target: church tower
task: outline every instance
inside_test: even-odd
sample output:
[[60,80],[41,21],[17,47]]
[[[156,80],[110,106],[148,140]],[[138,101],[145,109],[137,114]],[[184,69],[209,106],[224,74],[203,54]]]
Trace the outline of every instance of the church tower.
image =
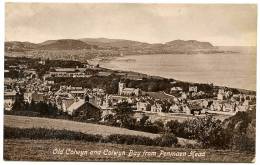
[[119,82],[118,87],[118,94],[121,95],[122,95],[123,91],[123,90],[126,86],[126,84],[122,82]]

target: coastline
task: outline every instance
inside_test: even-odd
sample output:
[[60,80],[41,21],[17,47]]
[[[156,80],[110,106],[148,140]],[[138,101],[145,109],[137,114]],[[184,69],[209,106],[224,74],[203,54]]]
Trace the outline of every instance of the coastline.
[[[152,76],[164,79],[174,79],[175,81],[188,83],[193,84],[197,83],[200,84],[210,84],[210,82],[200,82],[178,79],[175,78],[170,76],[163,76],[155,74],[150,74],[143,72],[133,70],[121,69],[121,68],[116,69],[112,67],[109,67],[111,61],[115,60],[119,61],[128,62],[135,62],[136,60],[131,58],[131,57],[140,56],[150,56],[150,54],[146,54],[144,55],[130,55],[113,57],[97,58],[93,58],[95,59],[88,60],[89,64],[95,65],[99,64],[102,68],[114,71],[124,72],[129,73],[143,74],[148,76]],[[227,85],[223,85],[215,83],[212,84],[215,86],[221,88],[225,88],[236,89],[243,92],[256,92],[256,90],[243,88],[236,87]],[[157,54],[160,55],[171,55],[173,56],[178,54]],[[122,57],[128,57],[130,58],[122,59],[118,59]],[[186,54],[189,56],[192,54]],[[224,53],[223,55],[225,55]]]

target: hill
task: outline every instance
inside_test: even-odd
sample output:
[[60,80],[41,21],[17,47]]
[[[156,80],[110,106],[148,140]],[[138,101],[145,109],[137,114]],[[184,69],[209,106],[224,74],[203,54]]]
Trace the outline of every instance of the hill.
[[15,51],[20,52],[32,50],[36,48],[37,46],[37,44],[29,42],[12,41],[11,41],[7,42],[5,42],[5,51]]
[[[85,123],[66,120],[56,119],[45,118],[33,117],[19,116],[9,115],[5,115],[4,120],[4,125],[8,127],[29,128],[43,128],[61,130],[65,129],[66,130],[79,132],[91,134],[98,134],[103,136],[107,136],[113,134],[134,135],[138,135],[153,138],[155,138],[159,136],[159,134],[155,134],[151,133],[132,130],[131,130],[124,128],[115,127],[109,126],[90,123]],[[182,138],[178,138],[180,145],[191,144],[197,143],[193,140],[189,140]]]
[[82,38],[80,40],[88,44],[96,45],[102,48],[115,48],[119,49],[126,48],[131,48],[145,46],[150,45],[147,43],[141,42],[129,40],[120,39],[116,39],[100,38]]
[[80,39],[70,39],[48,40],[38,44],[28,42],[24,42],[14,41],[5,42],[5,51],[30,50],[38,50],[36,49],[43,50],[41,49],[48,50],[69,50],[76,49],[74,50],[87,49],[114,49],[127,52],[136,51],[142,52],[153,51],[162,53],[166,51],[169,53],[174,52],[177,50],[183,52],[201,50],[206,49],[206,50],[213,49],[218,49],[208,42],[202,42],[194,40],[190,40],[186,41],[182,40],[175,40],[168,42],[164,44],[160,43],[155,44],[151,44],[143,42],[129,40],[119,39],[97,38],[84,38]]
[[85,49],[91,49],[92,47],[93,46],[79,40],[69,39],[62,39],[60,40],[49,40],[39,44],[38,45],[36,48],[38,49],[53,50],[71,50],[76,49],[74,50]]
[[165,44],[166,46],[171,48],[174,49],[192,50],[201,49],[213,49],[214,47],[211,43],[207,42],[202,42],[194,40],[186,40],[188,41],[180,40],[173,40],[175,41],[166,42]]
[[[105,58],[115,56],[124,55],[163,54],[189,54],[204,53],[208,54],[213,53],[226,53],[222,50],[208,42],[204,42],[193,40],[183,41],[185,40],[175,40],[164,43],[159,43],[153,44],[142,42],[137,41],[120,39],[98,38],[82,38],[80,39],[70,39],[48,40],[44,42],[38,44],[26,42],[21,42],[17,41],[13,42],[5,42],[5,55],[10,56],[23,56],[28,57],[33,55],[33,57],[40,58],[40,57],[54,59],[61,58],[65,59],[73,57],[74,60],[90,59],[97,58]],[[20,51],[20,54],[16,53]]]

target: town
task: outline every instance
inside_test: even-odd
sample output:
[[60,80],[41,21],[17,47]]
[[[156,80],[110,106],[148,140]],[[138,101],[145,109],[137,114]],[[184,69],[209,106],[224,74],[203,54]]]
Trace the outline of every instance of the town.
[[[255,108],[256,102],[256,97],[254,92],[239,92],[226,87],[217,87],[212,84],[206,84],[206,89],[202,84],[183,83],[173,80],[168,80],[166,84],[163,78],[150,76],[143,74],[119,71],[115,71],[84,63],[72,61],[56,61],[61,66],[63,62],[66,67],[55,66],[55,61],[41,59],[18,59],[11,57],[5,59],[4,102],[4,111],[12,111],[18,96],[22,96],[23,102],[28,104],[35,103],[44,103],[53,105],[62,113],[71,116],[78,116],[91,115],[87,118],[92,118],[90,111],[97,111],[101,112],[100,121],[105,122],[109,115],[113,115],[116,109],[118,104],[123,103],[130,105],[136,119],[139,121],[143,114],[147,115],[152,122],[160,119],[166,122],[174,119],[181,120],[202,116],[209,114],[216,116],[228,117],[234,115],[240,111],[249,111]],[[148,85],[148,90],[134,87],[143,83],[143,81],[150,81],[160,82],[153,86],[163,86],[154,89]],[[110,85],[101,83],[106,83],[111,80]],[[163,85],[159,84],[164,81]]]

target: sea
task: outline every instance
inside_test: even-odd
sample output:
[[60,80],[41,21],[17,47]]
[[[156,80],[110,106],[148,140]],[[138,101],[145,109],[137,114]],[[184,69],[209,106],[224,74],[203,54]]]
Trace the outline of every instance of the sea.
[[100,67],[105,67],[111,69],[129,71],[133,71],[168,78],[172,78],[178,80],[190,82],[203,83],[212,83],[215,85],[251,90],[256,90],[256,47],[219,47],[219,49],[229,51],[233,51],[228,53],[204,54],[164,54],[142,55],[134,55],[117,57],[110,60],[104,60],[99,62]]

